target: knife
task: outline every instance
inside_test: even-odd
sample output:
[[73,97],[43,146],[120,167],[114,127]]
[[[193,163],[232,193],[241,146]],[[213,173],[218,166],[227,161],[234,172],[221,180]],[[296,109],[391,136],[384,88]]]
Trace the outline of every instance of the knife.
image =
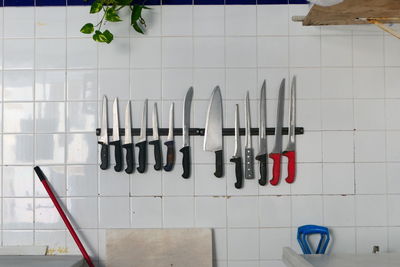
[[253,179],[254,177],[254,164],[253,160],[254,154],[252,146],[251,131],[250,107],[249,98],[249,94],[248,91],[246,95],[245,108],[246,111],[245,116],[245,178],[248,179]]
[[293,183],[296,175],[296,156],[295,149],[296,151],[295,132],[295,119],[296,113],[295,115],[296,109],[296,78],[294,75],[292,82],[290,94],[289,117],[289,134],[288,132],[289,140],[287,146],[285,150],[282,155],[288,157],[288,175],[286,179],[285,179],[287,183]]
[[215,164],[215,170],[214,175],[219,178],[223,176],[223,155],[222,144],[223,140],[222,135],[222,98],[219,86],[216,86],[214,89],[209,103],[207,115],[205,130],[204,147],[202,148],[206,151],[211,151],[215,152],[216,159]]
[[175,161],[175,151],[174,132],[174,103],[171,103],[169,113],[169,130],[167,139],[165,143],[164,143],[167,148],[167,155],[166,159],[167,161],[165,167],[164,165],[164,170],[168,172],[171,171],[174,165]]
[[122,171],[123,167],[122,158],[122,147],[120,139],[119,130],[119,123],[118,102],[118,98],[115,98],[113,105],[113,131],[112,140],[113,140],[110,144],[115,146],[115,152],[114,150],[115,159],[116,165],[115,163],[114,169],[117,173],[118,172]]
[[239,129],[239,106],[240,105],[236,104],[235,115],[235,151],[233,157],[229,161],[235,163],[235,171],[236,179],[235,188],[239,189],[242,187],[243,183],[243,173],[242,166],[241,147],[241,143]]
[[267,149],[266,126],[266,81],[264,80],[261,90],[260,97],[260,104],[259,127],[259,152],[256,157],[256,158],[260,163],[260,175],[259,184],[263,186],[267,184],[268,165],[267,156]]
[[100,154],[101,162],[100,167],[103,171],[109,168],[109,151],[108,130],[107,109],[107,98],[105,95],[103,96],[102,109],[101,129],[100,136],[98,142],[101,146],[101,150]]
[[280,86],[279,93],[277,111],[277,117],[275,133],[275,145],[269,156],[273,161],[273,177],[270,183],[275,186],[279,183],[281,173],[280,170],[281,165],[282,143],[282,131],[284,111],[285,84],[285,79],[283,79]]
[[146,133],[147,123],[147,98],[144,102],[143,107],[142,118],[139,138],[138,143],[134,144],[139,148],[139,156],[138,161],[139,159],[139,165],[137,169],[139,173],[144,173],[146,169],[147,161],[146,163],[147,157],[147,137]]
[[153,107],[152,120],[153,140],[149,142],[149,144],[154,146],[154,154],[155,162],[154,169],[157,170],[161,170],[162,166],[162,162],[161,156],[162,158],[161,151],[160,142],[158,128],[158,118],[157,103],[154,103]]
[[189,178],[191,173],[191,169],[190,148],[190,139],[189,134],[190,124],[191,104],[193,96],[193,87],[190,87],[187,92],[184,99],[183,116],[183,127],[182,131],[183,141],[183,146],[180,150],[181,153],[182,151],[183,157],[182,162],[183,168],[183,172],[182,177],[185,178]]
[[131,105],[130,101],[127,102],[125,113],[125,130],[124,143],[122,147],[126,149],[126,162],[127,168],[126,166],[125,172],[129,174],[133,173],[134,169],[134,155],[132,138],[131,129],[131,110],[130,105]]

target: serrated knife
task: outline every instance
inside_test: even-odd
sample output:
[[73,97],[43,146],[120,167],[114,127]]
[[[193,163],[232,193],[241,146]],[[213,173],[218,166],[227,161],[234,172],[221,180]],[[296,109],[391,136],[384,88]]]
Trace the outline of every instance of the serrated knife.
[[185,178],[189,178],[191,173],[191,169],[190,146],[190,139],[189,132],[190,126],[191,106],[193,95],[193,87],[190,87],[187,92],[184,99],[183,114],[183,125],[182,132],[183,142],[183,146],[180,150],[180,151],[183,155],[182,161],[183,171],[182,177]]
[[123,166],[122,157],[123,159],[122,145],[120,140],[119,127],[119,119],[118,102],[118,98],[115,98],[113,105],[113,131],[112,140],[113,140],[110,144],[115,146],[114,154],[115,156],[115,164],[114,169],[117,173],[123,170]]
[[165,143],[164,144],[167,148],[166,165],[164,166],[164,170],[168,172],[172,170],[175,163],[175,151],[174,130],[174,103],[171,103],[169,113],[169,127],[167,139]]
[[143,107],[142,118],[140,131],[140,135],[138,141],[139,142],[135,144],[139,149],[139,158],[138,156],[139,165],[137,169],[139,173],[143,173],[146,171],[147,161],[147,132],[146,134],[147,126],[147,98],[144,102]]
[[102,113],[101,124],[100,135],[98,141],[98,142],[101,146],[100,158],[101,162],[100,167],[103,171],[109,168],[109,149],[108,130],[107,101],[107,97],[103,95],[102,108]]
[[157,170],[161,170],[162,166],[162,159],[160,141],[158,128],[158,116],[157,103],[154,103],[153,107],[152,120],[153,140],[149,142],[149,144],[154,146],[154,154],[155,162],[154,169]]
[[283,79],[280,86],[278,99],[277,112],[277,117],[275,133],[275,144],[273,149],[269,155],[270,158],[273,159],[273,168],[272,172],[273,176],[270,182],[270,184],[275,186],[279,184],[281,173],[281,166],[282,144],[282,132],[284,112],[285,83],[285,79]]
[[239,189],[242,187],[243,183],[243,172],[242,165],[241,146],[241,142],[239,128],[239,106],[240,105],[236,104],[235,111],[235,148],[233,157],[230,160],[231,163],[232,161],[235,165],[235,173],[236,179],[235,188]]
[[132,102],[128,101],[125,112],[125,129],[124,144],[121,146],[126,149],[126,166],[127,164],[125,171],[128,175],[129,174],[133,173],[134,169],[134,151],[132,138],[131,127],[131,103]]
[[260,102],[259,129],[259,151],[256,157],[256,160],[258,160],[260,164],[260,175],[259,184],[263,186],[267,184],[268,164],[267,158],[268,156],[267,149],[266,126],[266,81],[264,80],[261,90],[260,97]]
[[203,149],[207,151],[215,152],[216,161],[215,162],[215,170],[214,175],[219,178],[223,176],[223,151],[222,122],[222,118],[223,114],[222,107],[222,98],[219,86],[216,86],[213,91],[211,97],[208,108],[205,130],[204,144]]

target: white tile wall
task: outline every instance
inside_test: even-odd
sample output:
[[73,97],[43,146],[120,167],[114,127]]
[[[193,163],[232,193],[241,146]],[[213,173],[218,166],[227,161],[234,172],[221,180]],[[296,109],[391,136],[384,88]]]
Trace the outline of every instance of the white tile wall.
[[[291,246],[297,250],[296,229],[301,224],[320,224],[330,227],[334,242],[331,251],[353,253],[370,252],[373,245],[379,245],[382,251],[400,251],[399,183],[398,174],[400,170],[399,69],[399,41],[371,27],[304,27],[290,20],[291,15],[304,15],[310,7],[303,5],[256,5],[250,6],[156,6],[144,14],[149,26],[147,34],[143,36],[131,31],[127,23],[109,27],[117,36],[111,45],[97,44],[78,32],[83,23],[97,21],[97,15],[90,15],[87,7],[1,8],[0,15],[5,20],[0,25],[0,90],[0,166],[1,170],[0,219],[0,245],[47,244],[53,254],[74,253],[78,251],[32,169],[35,164],[41,165],[61,200],[74,219],[74,223],[89,250],[102,264],[105,254],[105,228],[197,227],[214,228],[215,263],[224,267],[255,266],[283,267],[280,259],[282,246]],[[242,190],[234,188],[234,171],[229,159],[232,153],[233,138],[225,138],[226,176],[217,180],[212,174],[214,155],[202,151],[202,137],[192,137],[193,171],[191,179],[181,179],[181,154],[177,153],[177,164],[172,172],[155,172],[150,165],[147,174],[115,173],[112,169],[99,172],[97,139],[93,130],[98,126],[99,104],[103,94],[108,94],[111,103],[113,97],[119,97],[121,112],[129,98],[132,102],[133,126],[138,127],[144,98],[159,104],[160,125],[168,126],[168,110],[171,102],[175,102],[175,126],[181,127],[182,99],[188,87],[194,85],[193,126],[203,127],[207,102],[214,85],[220,85],[225,101],[225,125],[232,128],[234,104],[239,103],[242,110],[245,91],[249,90],[252,103],[252,125],[256,128],[258,119],[257,100],[262,80],[267,79],[268,126],[274,127],[278,87],[282,78],[289,79],[297,74],[297,125],[305,127],[305,134],[298,137],[298,177],[293,185],[282,183],[276,187],[259,187],[256,180],[246,180]],[[177,137],[177,146],[181,146],[181,139]],[[257,138],[253,140],[257,152]],[[268,139],[271,148],[273,138]]]

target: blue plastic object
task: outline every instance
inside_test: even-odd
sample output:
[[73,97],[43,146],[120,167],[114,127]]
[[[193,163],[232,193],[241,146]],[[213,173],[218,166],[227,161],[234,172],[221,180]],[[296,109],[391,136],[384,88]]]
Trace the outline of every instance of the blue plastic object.
[[[324,254],[329,243],[330,239],[329,231],[328,228],[322,226],[314,225],[305,225],[298,228],[297,237],[297,239],[304,254],[320,254]],[[315,253],[312,250],[308,242],[308,236],[314,234],[319,234],[322,236],[321,237],[316,250]]]

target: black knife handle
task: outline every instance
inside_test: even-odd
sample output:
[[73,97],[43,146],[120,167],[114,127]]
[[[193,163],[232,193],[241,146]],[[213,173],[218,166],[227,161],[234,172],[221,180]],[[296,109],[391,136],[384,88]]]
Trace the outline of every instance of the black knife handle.
[[101,150],[100,155],[101,161],[100,168],[103,170],[105,170],[109,168],[109,146],[108,144],[100,143],[101,145]]
[[114,141],[109,144],[116,146],[115,147],[115,151],[114,151],[115,159],[116,165],[115,163],[114,170],[117,172],[119,172],[123,170],[123,166],[122,157],[123,159],[122,148],[121,142],[119,139],[118,141]]
[[242,158],[240,157],[232,157],[229,161],[235,163],[235,171],[236,179],[235,188],[239,189],[242,188],[243,184],[243,175]]
[[172,141],[168,141],[163,144],[167,146],[167,150],[166,165],[164,166],[164,170],[168,172],[171,171],[174,165],[175,161],[175,143],[172,139]]
[[138,159],[139,165],[137,168],[137,171],[140,173],[144,173],[146,169],[147,150],[147,146],[146,141],[142,141],[142,142],[136,144],[136,145],[139,149],[139,155]]
[[133,173],[134,169],[134,157],[133,144],[131,143],[129,144],[125,144],[121,146],[126,149],[126,164],[127,166],[125,170],[126,173],[129,174]]
[[215,164],[215,171],[214,175],[218,178],[221,178],[223,175],[223,150],[217,150],[219,151],[215,151],[215,155],[216,159]]
[[154,154],[155,162],[154,169],[157,170],[161,170],[162,166],[162,161],[161,157],[162,157],[161,151],[160,140],[153,140],[149,142],[149,144],[154,146]]
[[268,171],[267,162],[267,155],[265,154],[261,155],[256,156],[256,161],[257,159],[260,163],[260,175],[259,184],[263,186],[267,184],[267,175]]
[[188,178],[190,177],[191,169],[191,163],[190,152],[190,148],[189,146],[185,146],[180,149],[180,153],[181,151],[183,155],[182,161],[183,171],[182,177],[184,178]]

